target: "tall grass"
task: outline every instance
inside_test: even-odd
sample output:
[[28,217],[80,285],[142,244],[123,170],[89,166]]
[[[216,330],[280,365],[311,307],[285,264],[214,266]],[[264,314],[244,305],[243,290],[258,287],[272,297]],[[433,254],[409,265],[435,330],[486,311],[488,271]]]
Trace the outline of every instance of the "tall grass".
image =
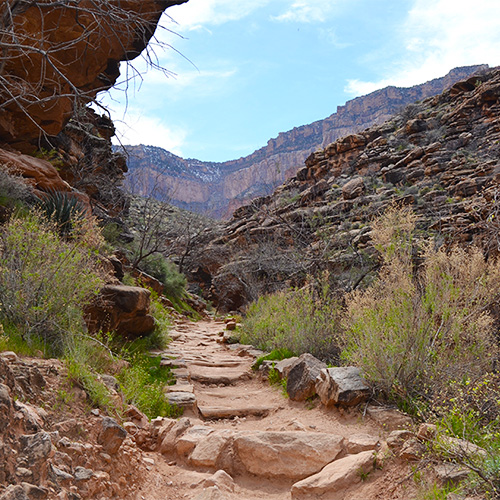
[[250,343],[263,350],[270,351],[277,349],[286,349],[297,355],[308,352],[319,358],[329,361],[338,360],[339,349],[338,344],[341,308],[337,300],[330,292],[325,276],[318,287],[309,285],[300,289],[286,290],[262,297],[256,302],[250,305],[243,326],[242,342]]

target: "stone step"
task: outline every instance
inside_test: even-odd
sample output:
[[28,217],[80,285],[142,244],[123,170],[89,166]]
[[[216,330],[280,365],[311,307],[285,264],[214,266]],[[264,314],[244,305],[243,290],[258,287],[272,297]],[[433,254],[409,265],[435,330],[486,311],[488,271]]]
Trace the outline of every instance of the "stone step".
[[190,379],[205,385],[211,384],[220,385],[233,385],[244,380],[249,380],[252,376],[250,372],[230,368],[208,367],[200,367],[196,368],[196,366],[190,365],[189,369],[190,375]]
[[271,407],[256,407],[252,406],[248,407],[241,407],[233,408],[214,406],[198,406],[198,410],[201,417],[207,420],[228,419],[239,417],[255,416],[256,417],[265,417],[275,408]]
[[227,367],[236,367],[241,366],[242,368],[245,364],[238,360],[227,359],[225,360],[219,360],[207,361],[197,360],[190,363],[191,366],[196,365],[196,366],[213,367],[215,368],[220,367],[220,368]]
[[196,408],[196,398],[194,394],[189,392],[170,392],[166,394],[169,404],[178,406],[178,407],[186,409],[190,409],[195,410]]

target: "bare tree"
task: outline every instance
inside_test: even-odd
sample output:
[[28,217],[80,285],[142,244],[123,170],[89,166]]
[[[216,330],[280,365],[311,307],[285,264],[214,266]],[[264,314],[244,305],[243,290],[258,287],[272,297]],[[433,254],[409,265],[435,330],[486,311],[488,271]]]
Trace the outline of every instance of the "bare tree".
[[[120,61],[132,61],[142,52],[150,66],[161,69],[153,48],[147,48],[154,35],[160,16],[167,7],[183,3],[187,0],[26,0],[2,0],[0,4],[0,138],[10,139],[34,129],[38,135],[56,135],[77,106],[94,100],[97,92],[108,89],[115,83],[120,73],[119,68]],[[132,71],[127,73],[127,78],[135,73],[132,66]],[[12,116],[16,117],[14,128]]]

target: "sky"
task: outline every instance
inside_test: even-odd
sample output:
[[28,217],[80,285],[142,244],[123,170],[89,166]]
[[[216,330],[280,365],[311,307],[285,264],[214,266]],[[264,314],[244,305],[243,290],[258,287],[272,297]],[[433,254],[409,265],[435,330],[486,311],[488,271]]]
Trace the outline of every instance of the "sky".
[[189,0],[186,4],[168,8],[156,33],[158,41],[150,47],[152,60],[167,71],[148,69],[144,58],[135,60],[131,69],[122,63],[122,75],[126,81],[101,97],[102,102],[110,111],[122,144],[159,146],[180,156],[207,161],[226,161],[248,155],[281,132],[325,118],[350,99],[390,85],[403,87],[415,85],[444,75],[453,67],[477,64],[500,65],[500,0],[295,0]]

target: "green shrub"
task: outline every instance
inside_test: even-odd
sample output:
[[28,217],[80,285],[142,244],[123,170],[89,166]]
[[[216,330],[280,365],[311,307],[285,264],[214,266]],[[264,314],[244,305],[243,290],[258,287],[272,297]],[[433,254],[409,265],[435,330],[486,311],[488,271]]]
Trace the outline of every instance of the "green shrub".
[[345,325],[345,347],[343,355],[346,360],[363,368],[366,377],[381,391],[410,405],[419,401],[432,403],[435,396],[442,388],[454,380],[473,379],[492,369],[492,363],[498,352],[493,335],[493,320],[486,311],[496,298],[500,283],[500,266],[493,260],[486,261],[479,249],[435,249],[432,243],[424,244],[421,254],[422,265],[416,270],[413,261],[415,217],[409,209],[392,209],[373,225],[372,237],[381,254],[383,264],[377,280],[369,289],[351,294],[347,299],[347,311]]
[[168,297],[178,299],[184,295],[186,290],[186,279],[184,275],[178,271],[176,265],[164,257],[160,254],[154,254],[142,260],[140,265],[141,269],[163,283],[164,287],[164,294]]
[[256,302],[250,305],[243,325],[242,342],[252,344],[265,351],[271,351],[275,349],[286,349],[297,355],[307,352],[321,359],[328,361],[337,361],[339,352],[338,345],[338,339],[340,323],[340,306],[329,290],[325,278],[319,287],[319,291],[310,285],[300,289],[283,291],[262,297]]
[[0,236],[0,315],[16,326],[28,344],[41,339],[53,353],[61,353],[64,349],[65,339],[84,328],[83,322],[82,307],[89,298],[96,294],[102,285],[101,272],[94,255],[94,250],[77,241],[65,241],[54,231],[54,227],[33,212],[26,217],[13,219],[3,227]]
[[177,407],[170,405],[164,391],[165,385],[174,381],[173,377],[168,369],[160,366],[161,357],[151,357],[147,355],[137,355],[132,359],[131,366],[123,370],[118,376],[125,398],[131,403],[135,405],[150,418],[154,418],[158,416],[171,417],[175,418],[182,413]]

